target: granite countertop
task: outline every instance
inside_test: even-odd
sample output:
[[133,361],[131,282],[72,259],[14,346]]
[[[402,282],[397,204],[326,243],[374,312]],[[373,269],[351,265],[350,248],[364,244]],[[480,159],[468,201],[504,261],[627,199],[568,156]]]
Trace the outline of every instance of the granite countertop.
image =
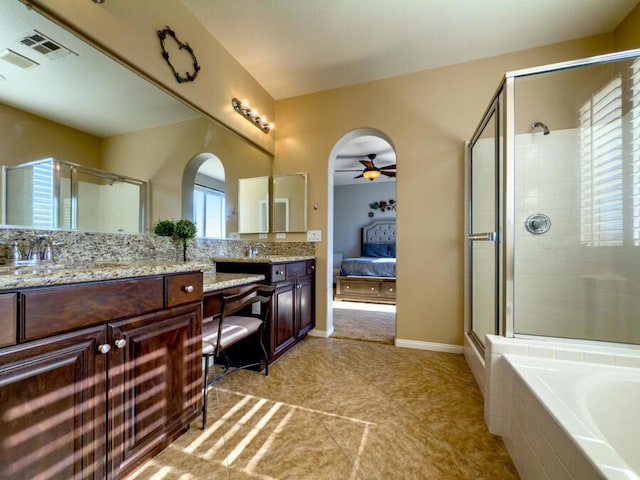
[[256,274],[234,273],[217,273],[205,272],[203,282],[203,291],[206,293],[233,287],[261,281],[265,279],[265,275]]
[[142,261],[123,264],[115,263],[92,263],[75,265],[55,264],[41,264],[34,266],[21,266],[17,268],[10,266],[0,266],[0,290],[23,288],[105,280],[195,271],[212,272],[214,267],[212,263],[196,262],[180,262],[172,263],[162,262]]
[[312,260],[316,258],[313,256],[289,256],[267,255],[259,255],[255,257],[243,256],[217,257],[212,258],[214,262],[224,262],[247,263],[279,263],[297,261]]

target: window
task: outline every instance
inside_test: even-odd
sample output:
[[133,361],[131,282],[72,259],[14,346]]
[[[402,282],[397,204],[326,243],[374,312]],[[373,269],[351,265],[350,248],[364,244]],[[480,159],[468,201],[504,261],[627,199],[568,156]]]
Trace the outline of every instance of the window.
[[593,95],[579,110],[580,129],[579,134],[581,189],[581,243],[588,246],[619,246],[627,244],[627,239],[633,238],[633,245],[640,246],[640,62],[636,59],[631,68],[631,87],[632,97],[627,113],[624,115],[623,78],[619,75]]
[[197,233],[196,235],[200,237],[223,238],[226,236],[225,223],[225,193],[202,185],[194,185],[194,221],[196,225]]

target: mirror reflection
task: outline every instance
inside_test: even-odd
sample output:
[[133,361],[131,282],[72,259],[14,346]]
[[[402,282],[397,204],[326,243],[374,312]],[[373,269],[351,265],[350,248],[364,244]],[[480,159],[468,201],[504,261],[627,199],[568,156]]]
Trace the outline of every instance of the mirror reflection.
[[143,232],[146,226],[145,220],[147,195],[147,187],[146,182],[49,158],[43,160],[6,168],[4,178],[6,187],[5,208],[5,216],[7,224],[48,229],[62,228],[95,231],[138,233]]
[[213,156],[203,163],[198,170],[194,184],[193,215],[198,237],[215,238],[226,238],[225,197],[225,175],[223,163],[217,157]]
[[238,184],[238,224],[239,228],[238,232],[242,234],[269,233],[269,176],[264,177],[246,178],[239,179]]
[[[214,209],[221,209],[216,222],[208,217],[201,223],[203,235],[220,238],[238,232],[237,205],[237,180],[250,170],[258,176],[271,174],[272,156],[252,145],[223,126],[203,116],[68,32],[16,0],[0,2],[0,50],[9,49],[34,62],[26,70],[11,63],[0,61],[0,75],[6,78],[0,90],[0,165],[11,167],[38,160],[52,158],[91,169],[114,172],[123,177],[146,180],[150,183],[148,218],[149,225],[162,218],[189,218],[200,224],[194,215],[203,216],[203,206],[208,202],[207,215]],[[202,155],[218,158],[224,166],[223,187],[213,189],[224,194],[224,203],[221,197],[200,196],[194,211],[194,196],[202,193],[201,187],[210,187],[196,180],[198,168],[204,161]],[[94,203],[84,203],[87,217],[96,220],[95,224],[86,224],[79,220],[77,228],[104,232],[121,230],[121,226],[108,221],[113,215],[122,215],[127,211],[106,198],[110,212],[101,215]],[[40,34],[60,46],[65,53],[54,58],[30,47],[23,40]],[[27,223],[28,215],[16,222]]]
[[307,173],[299,173],[279,176],[274,176],[273,181],[273,232],[306,232],[307,228],[307,220],[306,216],[307,208]]

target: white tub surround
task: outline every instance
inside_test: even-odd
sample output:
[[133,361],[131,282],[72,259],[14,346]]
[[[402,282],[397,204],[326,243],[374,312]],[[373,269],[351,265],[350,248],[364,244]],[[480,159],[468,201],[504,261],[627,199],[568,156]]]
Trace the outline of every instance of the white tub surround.
[[589,345],[582,343],[507,338],[495,336],[487,336],[485,380],[485,419],[490,432],[501,435],[522,478],[565,479],[640,479],[640,462],[637,447],[640,440],[640,349],[627,347]]
[[512,395],[506,411],[509,417],[505,423],[505,443],[523,478],[576,479],[606,478],[616,480],[640,479],[640,456],[637,451],[640,440],[640,413],[637,407],[640,402],[640,370],[633,368],[504,354],[508,367],[507,382],[512,384]]

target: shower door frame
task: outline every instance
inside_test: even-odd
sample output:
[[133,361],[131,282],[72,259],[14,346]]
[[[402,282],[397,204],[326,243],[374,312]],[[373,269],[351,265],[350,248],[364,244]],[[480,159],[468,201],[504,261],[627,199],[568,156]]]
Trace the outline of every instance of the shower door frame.
[[[504,88],[503,109],[504,113],[503,136],[502,188],[499,196],[503,208],[501,221],[502,231],[498,236],[501,243],[501,258],[498,263],[502,265],[498,276],[502,278],[499,314],[501,322],[498,334],[508,337],[529,338],[539,338],[539,336],[515,333],[515,323],[514,312],[515,300],[514,296],[515,276],[515,138],[515,82],[518,78],[588,66],[632,59],[640,57],[640,49],[634,49],[601,55],[575,60],[551,64],[508,72],[505,75],[492,99],[491,106],[495,102],[499,102],[500,95]],[[481,120],[480,125],[484,125],[489,108]]]
[[500,100],[503,88],[501,84],[484,114],[482,120],[467,145],[466,152],[468,168],[467,205],[467,213],[465,237],[467,244],[467,263],[469,274],[467,280],[468,294],[465,299],[467,323],[466,330],[469,337],[480,351],[484,353],[484,342],[475,332],[473,326],[473,261],[473,241],[479,240],[473,238],[473,181],[473,149],[489,122],[494,121],[495,125],[494,147],[495,155],[494,194],[495,202],[494,239],[481,239],[495,242],[495,315],[494,334],[500,334],[502,313],[501,312],[502,305],[501,278],[502,273],[500,249],[501,239],[501,216],[500,207],[502,203],[501,190],[500,186],[502,177],[501,152],[500,144],[502,121]]

